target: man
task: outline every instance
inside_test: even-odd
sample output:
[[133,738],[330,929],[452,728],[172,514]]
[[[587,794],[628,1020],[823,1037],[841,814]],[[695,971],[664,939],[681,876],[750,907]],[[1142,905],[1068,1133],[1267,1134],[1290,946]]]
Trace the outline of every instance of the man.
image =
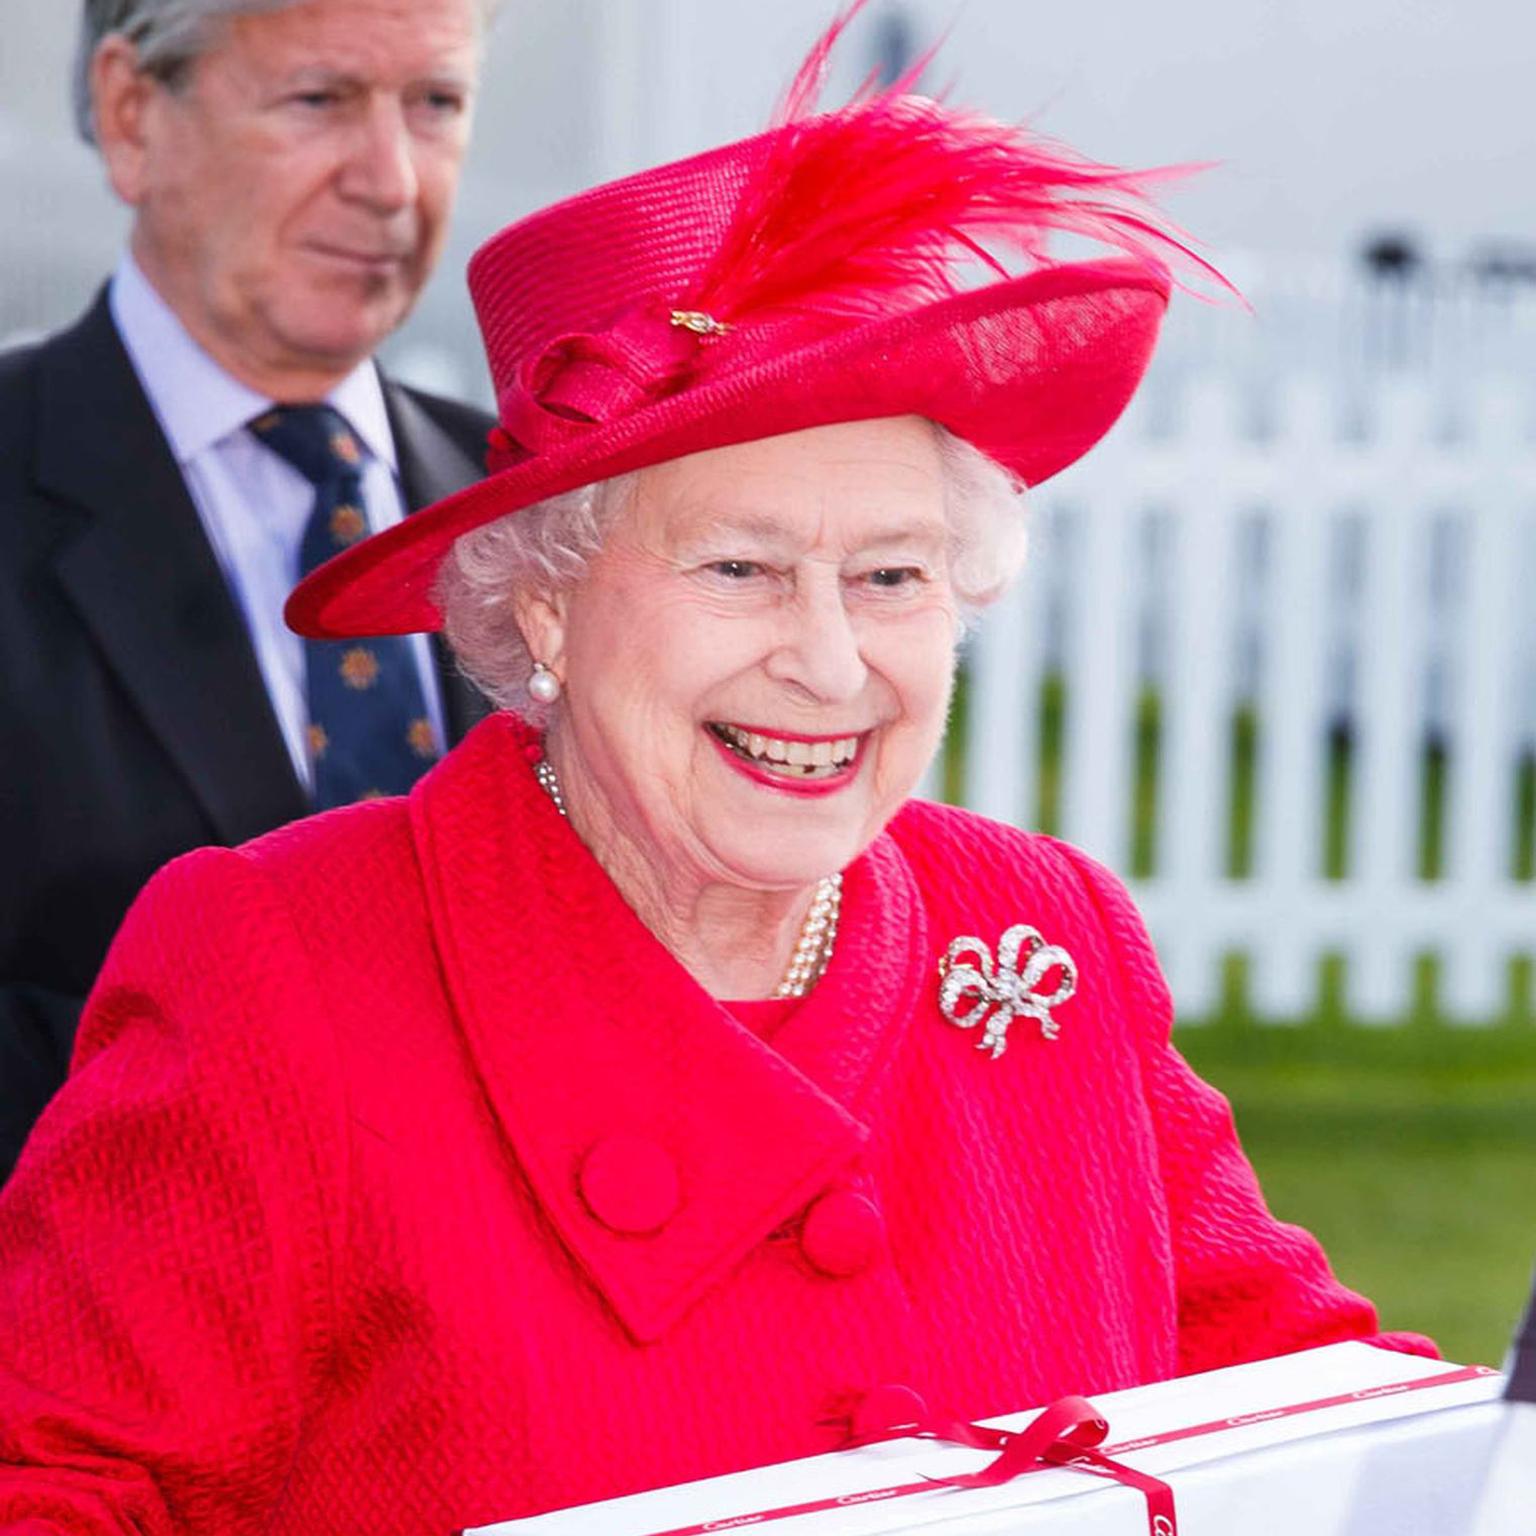
[[[143,881],[163,862],[201,843],[242,841],[313,810],[370,792],[402,790],[471,719],[475,700],[418,639],[329,653],[286,632],[280,606],[298,575],[335,549],[476,477],[487,418],[380,380],[370,354],[408,313],[439,254],[464,152],[488,0],[85,0],[77,100],[83,131],[99,145],[112,188],[134,210],[129,247],[109,285],[75,328],[0,361],[0,1179],[66,1069],[77,1012],[118,922]],[[364,892],[336,920],[367,921]]]

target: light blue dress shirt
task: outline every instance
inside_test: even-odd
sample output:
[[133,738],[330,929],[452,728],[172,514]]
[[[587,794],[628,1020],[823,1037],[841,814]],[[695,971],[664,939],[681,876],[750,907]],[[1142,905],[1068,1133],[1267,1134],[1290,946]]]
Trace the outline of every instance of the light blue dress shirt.
[[[195,342],[131,257],[125,254],[114,273],[108,296],[113,319],[181,471],[207,537],[245,621],[272,706],[299,780],[310,789],[313,777],[306,746],[305,643],[282,623],[282,607],[298,578],[300,545],[315,495],[310,481],[246,430],[247,423],[277,403],[233,379]],[[361,364],[325,397],[347,420],[366,449],[364,496],[371,531],[398,524],[406,512],[382,386],[372,361]],[[427,637],[410,637],[429,715],[440,742],[447,746],[440,690]]]

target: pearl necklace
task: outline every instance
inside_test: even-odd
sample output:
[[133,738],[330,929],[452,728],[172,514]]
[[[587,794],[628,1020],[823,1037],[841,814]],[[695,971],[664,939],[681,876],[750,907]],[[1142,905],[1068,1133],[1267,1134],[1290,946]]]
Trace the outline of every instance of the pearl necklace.
[[[842,874],[836,873],[819,880],[788,967],[774,994],[777,999],[803,997],[819,980],[830,962],[835,944],[841,903]],[[535,777],[562,817],[568,816],[556,770],[548,758],[541,758],[534,766]]]
[[830,962],[835,944],[841,901],[842,876],[840,872],[819,879],[788,969],[773,995],[777,998],[792,998],[806,995],[821,977]]

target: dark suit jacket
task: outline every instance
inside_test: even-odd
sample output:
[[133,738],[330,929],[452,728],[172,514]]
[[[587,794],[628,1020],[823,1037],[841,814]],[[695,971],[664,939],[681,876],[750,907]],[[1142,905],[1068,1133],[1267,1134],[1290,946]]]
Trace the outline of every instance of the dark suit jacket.
[[[179,471],[112,321],[104,293],[75,327],[36,346],[0,356],[0,1182],[7,1174],[33,1121],[66,1073],[77,1013],[118,924],[143,882],[164,862],[200,844],[236,844],[308,812],[245,628]],[[386,382],[386,396],[407,503],[417,509],[477,478],[488,417]],[[439,665],[450,735],[456,739],[484,710],[478,695],[446,665]]]

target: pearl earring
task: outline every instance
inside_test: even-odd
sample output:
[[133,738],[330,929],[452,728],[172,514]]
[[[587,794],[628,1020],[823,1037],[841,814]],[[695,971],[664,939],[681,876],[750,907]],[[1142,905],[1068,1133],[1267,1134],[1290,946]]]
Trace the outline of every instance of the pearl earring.
[[541,662],[535,661],[533,672],[527,684],[529,695],[536,701],[545,705],[552,705],[560,696],[562,691],[560,682],[553,672]]

